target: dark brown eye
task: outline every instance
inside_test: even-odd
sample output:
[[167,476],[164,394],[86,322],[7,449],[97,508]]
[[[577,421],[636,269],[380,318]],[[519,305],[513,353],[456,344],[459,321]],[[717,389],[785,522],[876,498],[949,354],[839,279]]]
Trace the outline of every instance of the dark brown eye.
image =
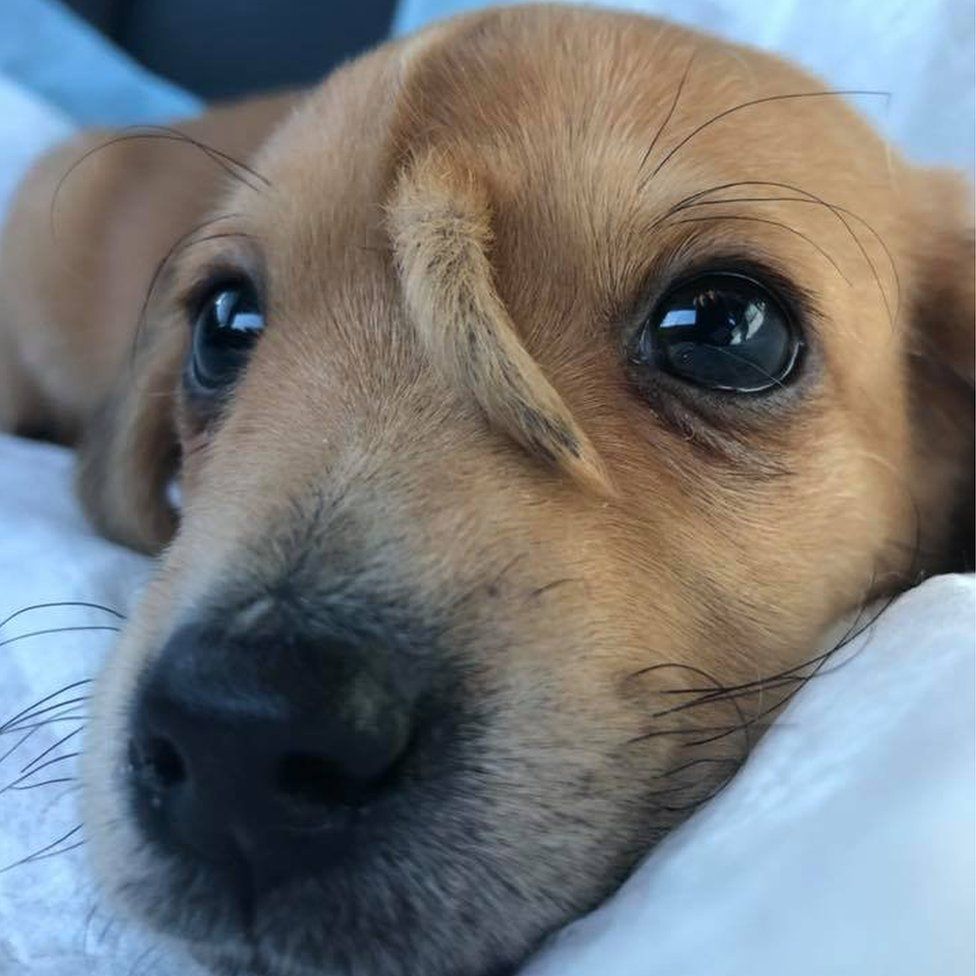
[[781,302],[762,284],[744,275],[727,272],[703,274],[674,287],[660,299],[639,333],[635,353],[639,362],[656,367],[692,384],[708,389],[738,393],[758,393],[783,384],[794,370],[802,347],[802,337]]
[[264,319],[255,290],[249,283],[242,282],[216,287],[202,303],[193,326],[192,350],[187,375],[188,382],[194,391],[205,394],[217,393],[232,384],[245,364],[252,348],[264,327]]

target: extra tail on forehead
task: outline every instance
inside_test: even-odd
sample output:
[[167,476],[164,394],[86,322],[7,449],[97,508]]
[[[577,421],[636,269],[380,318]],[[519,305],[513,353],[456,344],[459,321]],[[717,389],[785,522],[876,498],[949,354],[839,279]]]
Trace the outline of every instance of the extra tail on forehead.
[[610,483],[603,462],[560,396],[518,338],[517,330],[494,286],[489,250],[492,238],[490,205],[484,188],[475,177],[432,152],[410,165],[399,181],[390,208],[390,227],[408,313],[433,363],[451,383],[472,393],[492,425],[509,435],[531,453],[568,472],[576,481],[602,494],[611,493]]

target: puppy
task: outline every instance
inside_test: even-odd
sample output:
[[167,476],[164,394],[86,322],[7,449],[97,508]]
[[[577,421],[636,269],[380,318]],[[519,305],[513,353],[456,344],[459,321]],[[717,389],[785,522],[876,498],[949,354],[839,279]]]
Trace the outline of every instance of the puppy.
[[[960,558],[972,513],[973,229],[965,188],[949,175],[911,168],[835,92],[775,58],[647,19],[609,12],[541,7],[481,12],[384,46],[338,71],[314,91],[221,108],[175,129],[91,133],[42,161],[27,179],[8,222],[0,262],[1,419],[5,427],[78,444],[80,493],[95,525],[112,539],[162,555],[158,573],[99,681],[84,753],[84,825],[100,880],[117,901],[221,972],[287,976],[486,976],[510,971],[549,932],[606,897],[642,853],[727,780],[774,710],[818,664],[823,634],[837,618]],[[178,514],[167,499],[175,476],[183,499]]]

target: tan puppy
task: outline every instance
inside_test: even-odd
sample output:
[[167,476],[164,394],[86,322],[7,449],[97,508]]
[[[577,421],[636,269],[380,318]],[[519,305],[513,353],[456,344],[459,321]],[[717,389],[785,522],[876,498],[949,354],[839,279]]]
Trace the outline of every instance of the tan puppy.
[[[361,976],[481,976],[508,971],[550,931],[606,896],[644,850],[728,778],[775,706],[797,686],[829,625],[872,595],[895,590],[961,556],[972,478],[973,238],[966,192],[949,177],[907,167],[835,93],[777,59],[639,17],[563,8],[529,8],[479,13],[384,47],[337,72],[315,92],[218,110],[172,132],[95,133],[47,158],[28,179],[8,224],[0,263],[1,423],[80,442],[82,495],[95,523],[114,539],[164,553],[158,574],[99,683],[86,749],[85,827],[102,881],[120,902],[224,972]],[[165,489],[178,470],[184,496],[178,531]]]

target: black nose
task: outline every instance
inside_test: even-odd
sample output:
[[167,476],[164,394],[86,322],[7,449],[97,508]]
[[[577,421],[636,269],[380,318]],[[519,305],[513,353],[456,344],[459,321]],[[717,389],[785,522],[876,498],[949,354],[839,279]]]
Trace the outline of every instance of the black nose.
[[139,689],[129,755],[136,810],[144,827],[155,840],[190,857],[218,863],[245,864],[252,874],[275,880],[318,867],[321,861],[341,853],[343,832],[352,818],[395,786],[412,733],[417,688],[394,669],[394,656],[349,641],[264,637],[259,640],[232,638],[212,628],[186,627],[171,637]]

